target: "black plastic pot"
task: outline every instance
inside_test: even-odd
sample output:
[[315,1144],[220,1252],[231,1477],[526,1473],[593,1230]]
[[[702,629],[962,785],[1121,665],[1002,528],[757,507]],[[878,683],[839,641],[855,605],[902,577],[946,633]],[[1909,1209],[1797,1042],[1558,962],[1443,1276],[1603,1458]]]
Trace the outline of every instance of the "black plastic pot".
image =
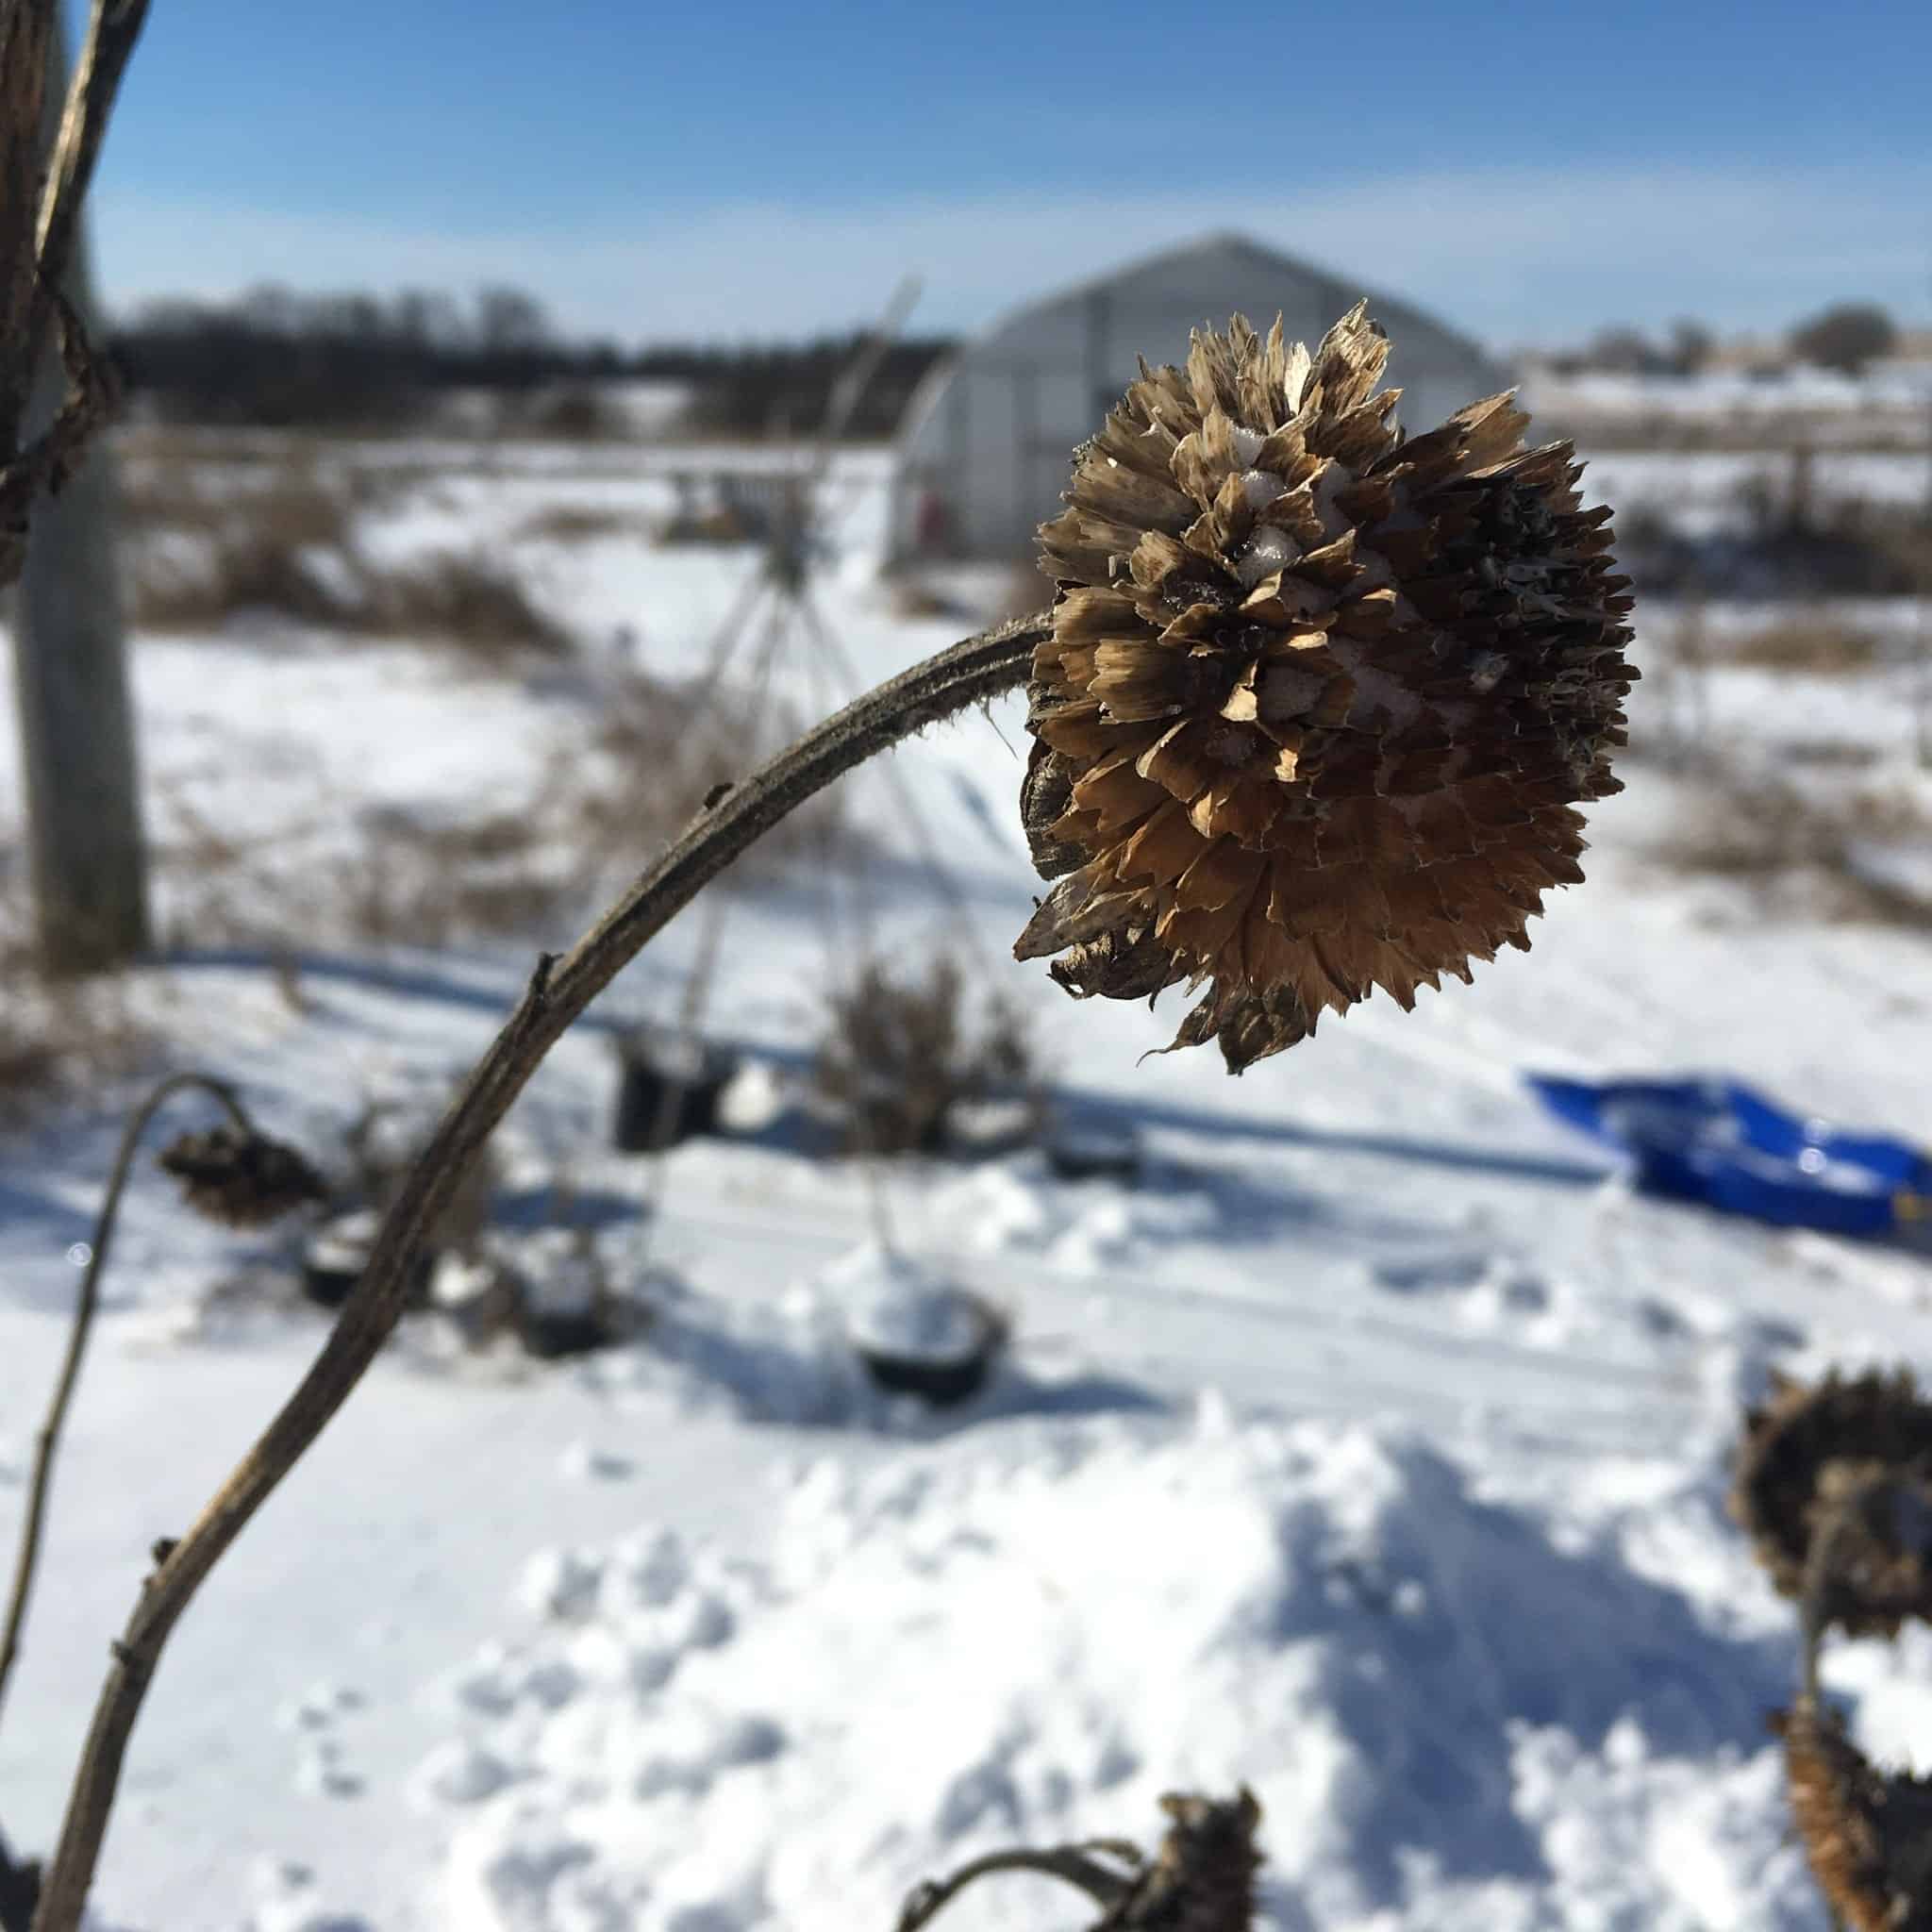
[[[304,1296],[325,1307],[340,1307],[366,1270],[377,1224],[375,1214],[363,1208],[319,1224],[305,1241],[301,1273]],[[426,1250],[420,1256],[412,1276],[408,1303],[412,1308],[425,1306],[436,1259],[436,1251]]]
[[40,1896],[42,1870],[40,1860],[16,1859],[9,1855],[4,1838],[0,1838],[0,1932],[28,1932]]
[[609,1345],[613,1338],[608,1324],[600,1313],[575,1315],[540,1314],[525,1310],[518,1328],[526,1352],[539,1358],[551,1359],[589,1353]]
[[609,1346],[619,1339],[621,1306],[611,1288],[608,1272],[587,1229],[549,1229],[525,1251],[521,1293],[515,1312],[516,1332],[527,1354],[545,1359],[580,1355]]
[[970,1399],[985,1386],[1004,1348],[1008,1325],[996,1311],[982,1303],[974,1308],[979,1335],[971,1351],[942,1356],[904,1352],[855,1338],[852,1345],[875,1386],[889,1393],[915,1395],[934,1407],[950,1407]]
[[892,1355],[860,1347],[858,1352],[874,1384],[887,1392],[917,1396],[935,1407],[950,1407],[964,1402],[979,1391],[990,1375],[997,1350],[949,1361]]
[[1049,1137],[1045,1145],[1046,1159],[1055,1174],[1064,1179],[1106,1178],[1130,1182],[1140,1177],[1141,1156],[1138,1134],[1130,1127],[1084,1127],[1075,1129],[1063,1128]]
[[621,1076],[613,1124],[613,1143],[620,1152],[649,1153],[717,1130],[721,1097],[737,1066],[729,1055],[704,1043],[667,1041],[663,1036],[641,1032],[620,1038]]

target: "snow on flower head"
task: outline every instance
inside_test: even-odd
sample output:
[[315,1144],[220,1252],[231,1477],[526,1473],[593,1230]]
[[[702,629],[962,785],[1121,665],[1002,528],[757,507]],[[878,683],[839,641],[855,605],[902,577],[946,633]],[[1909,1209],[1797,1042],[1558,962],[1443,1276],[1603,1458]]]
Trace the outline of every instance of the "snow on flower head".
[[1389,344],[1359,304],[1309,353],[1234,317],[1227,333],[1195,332],[1187,369],[1143,370],[1095,438],[1077,451],[1066,511],[1041,530],[1046,567],[1058,583],[1052,637],[1036,653],[1030,693],[1031,757],[1021,803],[1038,870],[1057,884],[1014,947],[1020,958],[1058,956],[1052,974],[1075,996],[1148,997],[1179,981],[1208,990],[1181,1025],[1174,1046],[1217,1041],[1232,1072],[1291,1045],[1380,985],[1409,1008],[1417,988],[1516,944],[1547,887],[1580,880],[1581,820],[1572,805],[1618,791],[1607,756],[1624,739],[1627,580],[1612,574],[1607,509],[1581,509],[1572,445],[1522,446],[1526,419],[1504,394],[1473,404],[1426,435],[1404,438],[1393,424],[1398,391],[1376,391]]

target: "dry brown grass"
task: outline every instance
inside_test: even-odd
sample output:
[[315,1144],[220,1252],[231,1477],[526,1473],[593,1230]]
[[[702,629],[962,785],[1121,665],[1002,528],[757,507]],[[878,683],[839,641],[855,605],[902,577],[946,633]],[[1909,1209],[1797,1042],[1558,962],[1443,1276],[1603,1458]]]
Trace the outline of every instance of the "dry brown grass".
[[217,483],[209,461],[179,449],[125,463],[120,474],[121,515],[130,534],[184,533],[232,541],[252,538],[293,548],[308,545],[341,546],[348,541],[355,514],[374,505],[380,479],[360,476],[341,465],[325,466],[313,452],[294,449],[274,459],[235,466],[237,474]]
[[520,539],[553,541],[570,544],[614,539],[652,540],[656,534],[656,523],[640,510],[579,504],[558,504],[535,512],[517,528]]
[[1821,675],[1844,675],[1865,671],[1886,660],[1889,654],[1882,637],[1824,612],[1797,612],[1735,638],[1723,652],[1723,660],[1736,665]]
[[506,658],[522,655],[560,656],[569,648],[568,631],[535,604],[519,574],[482,552],[441,551],[382,571],[362,562],[357,570],[363,595],[360,612],[363,629],[415,641],[445,644],[486,658]]
[[497,401],[491,431],[498,436],[600,444],[638,441],[638,431],[623,404],[592,383],[546,387],[525,396],[504,395]]
[[[715,787],[745,775],[763,756],[796,735],[799,720],[776,708],[754,737],[741,736],[746,698],[734,690],[706,697],[634,670],[604,691],[582,745],[555,753],[521,801],[467,823],[425,824],[393,813],[365,824],[367,856],[341,868],[340,916],[353,934],[387,942],[439,943],[493,936],[552,933],[584,915],[584,901],[640,867],[681,831]],[[738,878],[767,881],[799,868],[858,867],[869,844],[862,831],[845,823],[835,797],[823,797],[794,812],[733,870]]]
[[348,628],[355,606],[300,547],[283,545],[271,538],[215,538],[204,559],[189,565],[170,559],[138,564],[131,576],[130,617],[138,630],[175,630],[212,627],[242,613],[268,614],[301,624]]
[[[369,805],[319,789],[310,809],[284,819],[275,833],[235,827],[200,808],[191,787],[157,774],[157,871],[169,909],[167,942],[188,948],[223,944],[275,950],[314,945],[443,946],[507,938],[551,945],[569,936],[594,902],[637,870],[686,825],[714,784],[741,775],[794,728],[795,720],[774,715],[755,745],[737,736],[747,706],[742,693],[728,690],[708,708],[693,691],[633,671],[601,691],[579,734],[532,773],[519,773],[494,796],[460,817]],[[862,833],[843,827],[834,799],[807,805],[735,869],[735,876],[771,880],[791,867],[817,878],[828,865],[858,867],[868,845]]]
[[835,997],[815,1065],[816,1087],[845,1115],[848,1149],[866,1154],[937,1153],[945,1149],[953,1109],[965,1101],[1030,1096],[1035,1072],[1027,1036],[1015,1013],[992,1002],[974,1011],[967,1000],[963,974],[955,960],[942,955],[928,962],[923,979],[868,963],[850,989]]
[[21,1117],[52,1097],[61,1082],[63,1057],[57,1043],[39,1031],[20,1031],[18,1017],[10,1013],[0,1024],[0,1121]]
[[137,628],[175,630],[220,626],[236,618],[263,615],[350,636],[393,639],[455,648],[487,662],[563,654],[570,641],[565,628],[536,605],[518,573],[480,552],[438,551],[399,565],[379,566],[350,550],[285,543],[278,537],[258,534],[217,539],[203,562],[189,568],[161,561],[135,570],[131,613]]
[[181,628],[219,623],[238,611],[265,610],[308,624],[340,623],[345,603],[325,560],[345,556],[352,545],[356,509],[350,492],[308,454],[293,452],[272,463],[250,465],[218,480],[209,464],[179,453],[128,463],[122,474],[122,506],[131,620],[141,628]]
[[174,444],[129,463],[123,491],[131,619],[139,629],[190,630],[221,626],[235,619],[269,617],[349,636],[396,638],[462,650],[488,662],[561,654],[569,644],[566,630],[534,602],[524,580],[510,565],[481,551],[442,550],[390,564],[368,557],[358,541],[358,522],[410,485],[408,475],[322,457],[304,443],[217,476],[212,460],[191,445]]
[[1866,769],[1880,761],[1883,755],[1879,747],[1867,741],[1843,739],[1820,738],[1786,741],[1780,744],[1780,757],[1786,764],[1824,770],[1852,770]]
[[567,762],[560,758],[513,808],[491,812],[474,824],[445,824],[401,808],[356,809],[352,800],[321,801],[307,824],[291,824],[279,834],[240,834],[202,815],[183,788],[157,779],[167,835],[154,854],[170,909],[164,944],[180,948],[234,945],[269,950],[291,1005],[300,1007],[299,969],[291,949],[311,945],[441,946],[501,937],[556,939],[560,925],[575,917],[582,885],[560,828],[568,822]]
[[655,526],[655,541],[666,546],[734,546],[754,541],[758,533],[741,511],[728,506],[715,509],[675,515]]
[[[620,852],[653,849],[679,832],[716,787],[741,778],[797,734],[803,722],[786,707],[770,707],[762,728],[750,737],[741,734],[742,697],[729,691],[708,698],[690,685],[670,685],[635,671],[614,688],[599,710],[591,749],[595,762],[582,773],[574,808],[591,850],[607,862]],[[857,863],[866,842],[861,832],[846,823],[836,792],[811,800],[772,830],[734,869],[739,876],[764,877],[802,861]]]
[[1932,930],[1932,901],[1900,883],[1876,876],[1859,860],[1857,847],[1874,841],[1920,841],[1931,831],[1906,805],[1863,794],[1817,795],[1775,779],[1747,778],[1720,771],[1701,781],[1694,802],[1654,855],[1674,872],[1729,879],[1749,886],[1774,906],[1797,897],[1829,919]]
[[401,813],[384,814],[379,824],[366,824],[357,849],[325,869],[321,900],[342,935],[378,945],[442,946],[502,937],[556,938],[576,914],[582,885],[569,863],[559,864],[558,824],[563,806],[561,783],[554,771],[533,791],[519,813],[488,817],[476,825],[426,824]]
[[103,1081],[127,1074],[142,1062],[149,1044],[128,1004],[125,987],[113,977],[76,982],[50,982],[41,975],[25,935],[28,908],[11,903],[3,908],[9,931],[0,946],[0,970],[7,990],[0,1005],[0,1131],[18,1130],[49,1108],[92,1091]]

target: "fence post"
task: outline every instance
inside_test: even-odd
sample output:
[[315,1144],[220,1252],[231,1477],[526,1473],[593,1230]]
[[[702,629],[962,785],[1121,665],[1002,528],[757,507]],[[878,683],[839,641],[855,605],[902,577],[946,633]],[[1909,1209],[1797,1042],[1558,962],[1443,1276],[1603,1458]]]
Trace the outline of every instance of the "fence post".
[[[72,975],[110,969],[146,951],[150,941],[144,842],[115,538],[116,506],[112,458],[105,440],[96,438],[61,492],[34,505],[25,563],[14,604],[14,648],[27,839],[39,954],[48,974]],[[65,291],[98,344],[99,332],[84,214],[76,234]],[[29,434],[49,421],[62,391],[58,353],[48,342],[29,415]],[[71,66],[58,23],[50,53],[44,140],[50,147]]]

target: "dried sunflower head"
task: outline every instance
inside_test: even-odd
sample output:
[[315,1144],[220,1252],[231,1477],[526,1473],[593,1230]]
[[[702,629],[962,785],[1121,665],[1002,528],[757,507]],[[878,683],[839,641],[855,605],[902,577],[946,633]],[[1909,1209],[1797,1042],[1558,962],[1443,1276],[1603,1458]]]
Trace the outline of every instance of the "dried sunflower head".
[[1057,884],[1014,947],[1020,958],[1059,955],[1053,975],[1075,996],[1148,997],[1177,982],[1209,986],[1173,1044],[1218,1041],[1231,1071],[1286,1048],[1379,986],[1411,1008],[1416,990],[1524,938],[1545,888],[1580,879],[1581,819],[1572,805],[1620,790],[1607,760],[1623,737],[1628,580],[1612,574],[1607,509],[1581,509],[1571,444],[1522,447],[1525,417],[1503,395],[1471,405],[1437,430],[1405,440],[1392,421],[1397,391],[1375,391],[1389,345],[1359,305],[1309,354],[1235,317],[1226,334],[1196,332],[1187,369],[1146,370],[1075,459],[1068,510],[1041,531],[1046,567],[1057,582],[1053,634],[1034,658],[1023,812],[1038,870]]
[[1255,1840],[1262,1810],[1245,1785],[1232,1801],[1210,1800],[1197,1795],[1171,1793],[1160,1798],[1160,1806],[1173,1822],[1156,1859],[1137,1882],[1110,1923],[1157,1932],[1245,1932],[1255,1922],[1257,1874],[1263,1859]]
[[1932,1932],[1932,1784],[1906,1773],[1881,1773],[1857,1750],[1835,1714],[1802,1697],[1791,1710],[1773,1717],[1773,1727],[1784,1741],[1788,1787],[1793,1816],[1816,1881],[1837,1921],[1860,1932]]
[[1907,1369],[1846,1376],[1834,1370],[1814,1386],[1776,1375],[1769,1402],[1745,1413],[1745,1429],[1734,1456],[1730,1512],[1751,1537],[1757,1557],[1780,1593],[1796,1599],[1805,1588],[1807,1557],[1820,1529],[1856,1491],[1867,1498],[1838,1529],[1838,1542],[1818,1608],[1822,1624],[1839,1626],[1851,1636],[1894,1635],[1907,1616],[1932,1621],[1932,1576],[1918,1519],[1932,1512],[1932,1409]]
[[184,1201],[202,1215],[238,1229],[266,1225],[306,1204],[325,1198],[328,1189],[308,1160],[296,1150],[259,1133],[244,1133],[229,1124],[200,1133],[182,1134],[158,1156],[159,1165],[182,1183]]

